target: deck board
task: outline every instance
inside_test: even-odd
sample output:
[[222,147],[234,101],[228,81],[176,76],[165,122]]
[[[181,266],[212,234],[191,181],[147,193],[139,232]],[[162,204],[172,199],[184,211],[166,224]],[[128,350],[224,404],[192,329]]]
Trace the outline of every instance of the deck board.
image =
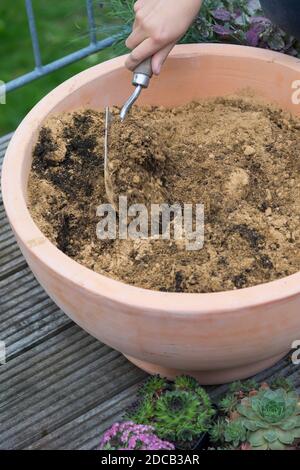
[[[0,366],[0,449],[93,449],[97,447],[101,433],[115,420],[120,419],[125,408],[133,400],[138,386],[147,375],[130,363],[120,354],[95,339],[76,325],[55,305],[35,279],[17,245],[8,223],[0,195],[0,340],[6,341],[7,349],[7,364]],[[277,374],[292,378],[300,391],[299,369],[292,365],[288,356],[272,368],[258,375],[257,380],[264,381]],[[7,146],[12,134],[0,139],[0,167]],[[207,388],[214,399],[226,391],[227,386]]]

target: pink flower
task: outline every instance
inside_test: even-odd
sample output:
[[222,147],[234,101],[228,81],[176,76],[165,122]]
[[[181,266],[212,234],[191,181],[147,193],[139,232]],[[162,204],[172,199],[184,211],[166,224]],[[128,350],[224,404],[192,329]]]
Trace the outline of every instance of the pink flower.
[[173,444],[169,442],[161,440],[154,432],[153,426],[139,425],[129,421],[130,422],[115,423],[104,433],[101,439],[99,447],[100,451],[104,449],[109,450],[117,449],[120,450],[138,450],[136,449],[145,450],[174,450],[175,448]]

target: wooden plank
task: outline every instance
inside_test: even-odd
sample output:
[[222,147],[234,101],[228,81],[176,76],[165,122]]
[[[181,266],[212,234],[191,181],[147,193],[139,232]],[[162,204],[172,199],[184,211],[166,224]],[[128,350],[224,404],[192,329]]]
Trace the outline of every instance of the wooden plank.
[[[68,356],[63,349],[57,354],[49,354],[48,348],[40,353],[37,364],[30,369],[30,377],[26,378],[25,388],[22,387],[22,380],[5,390],[0,411],[0,421],[2,425],[0,440],[0,449],[11,448],[17,449],[26,447],[58,428],[81,416],[102,403],[109,402],[112,397],[138,382],[146,375],[137,369],[118,353],[96,341],[91,341],[90,336],[88,341],[81,340],[79,349],[77,342],[68,347]],[[47,366],[41,369],[40,364],[46,359]],[[59,344],[59,334],[54,339]],[[5,384],[6,380],[4,371],[3,381]],[[81,439],[85,439],[84,434]]]
[[[2,224],[3,220],[7,217],[6,216],[3,204],[0,203],[0,221]],[[5,223],[7,223],[6,221]]]
[[0,240],[1,246],[8,246],[9,243],[15,243],[15,240],[12,232],[9,225],[8,224],[4,219],[1,224],[1,220],[0,222]]
[[5,146],[7,146],[12,137],[14,133],[14,132],[10,132],[12,133],[9,133],[1,137],[0,138],[0,145],[5,144],[7,145]]
[[0,212],[0,281],[5,278],[10,276],[13,273],[27,265],[16,242],[14,236],[7,219],[3,206]]
[[[270,381],[276,377],[281,376],[292,380],[300,395],[300,366],[297,366],[291,363],[291,354],[288,354],[286,357],[277,363],[271,368],[267,369],[253,377],[260,383],[266,381]],[[213,400],[217,401],[221,396],[225,394],[228,389],[228,384],[219,386],[207,388]]]
[[[2,165],[6,150],[10,140],[13,134],[12,133],[0,138],[0,180],[1,178]],[[0,206],[2,203],[2,194],[0,190]]]
[[[121,394],[91,410],[87,413],[81,416],[50,433],[30,446],[29,449],[79,449],[83,450],[96,448],[99,443],[99,438],[106,428],[110,426],[113,422],[121,419],[125,408],[134,400],[137,386],[133,386],[131,390],[126,390]],[[299,386],[299,370],[285,360],[283,360],[273,368],[256,376],[257,380],[263,381],[271,377],[273,372],[281,371],[282,375],[291,377],[296,376]],[[211,387],[215,389],[212,395],[215,399],[225,393],[228,387],[226,386]],[[283,364],[287,364],[285,368]]]
[[[7,343],[8,363],[1,367],[0,382],[1,391],[0,414],[1,429],[0,448],[23,448],[43,439],[46,433],[55,431],[77,419],[83,421],[89,415],[98,416],[98,421],[94,417],[93,423],[97,426],[101,425],[102,419],[97,413],[99,407],[114,415],[116,411],[109,402],[117,395],[120,410],[124,408],[123,400],[129,400],[130,387],[146,375],[129,363],[123,356],[100,343],[71,322],[49,298],[34,278],[16,244],[3,209],[0,203],[0,308],[1,316],[0,335]],[[3,139],[4,145],[0,142],[0,153],[2,159],[8,139]],[[78,441],[88,439],[78,428]]]
[[[5,281],[0,282],[0,305],[4,306],[6,303],[9,304],[13,302],[19,301],[18,297],[24,294],[29,288],[34,287],[37,283],[30,270],[28,266],[12,275]],[[2,313],[4,316],[4,311]]]
[[4,156],[10,140],[13,135],[13,133],[9,133],[11,134],[7,134],[6,136],[0,137],[0,164],[2,163]]
[[100,438],[103,432],[114,422],[121,420],[125,409],[129,406],[135,396],[140,383],[137,383],[111,398],[111,399],[95,407],[84,414],[73,420],[27,447],[30,449],[44,449],[53,450],[58,448],[66,450],[85,450],[96,449],[99,445]]
[[[15,242],[0,199],[0,339],[7,341],[8,363],[0,367],[0,420],[1,424],[0,449],[92,449],[98,446],[101,434],[112,422],[121,419],[124,409],[134,399],[137,387],[146,374],[132,365],[121,355],[93,338],[73,323],[50,299],[35,279]],[[257,380],[264,381],[277,374],[291,378],[300,392],[300,378],[299,367],[294,366],[287,357],[272,368],[258,375]],[[228,386],[206,387],[214,400],[226,392]],[[0,139],[0,164],[3,157],[10,135]]]
[[[1,315],[0,334],[0,339],[6,341],[8,358],[14,357],[44,340],[72,324],[68,317],[52,302],[38,283],[29,269],[17,245],[9,225],[2,205],[0,205],[0,311]],[[0,139],[2,158],[9,140],[10,135]]]
[[[59,332],[53,337],[39,343],[32,348],[28,349],[22,354],[15,357],[9,360],[9,365],[4,365],[1,370],[0,378],[1,390],[4,393],[8,393],[6,390],[23,383],[26,377],[28,378],[28,365],[34,369],[37,374],[41,369],[49,367],[48,366],[51,361],[50,357],[53,353],[58,354],[62,351],[65,351],[65,355],[68,355],[69,348],[75,343],[79,343],[87,333],[76,325],[72,323],[69,327]],[[11,397],[14,397],[14,391],[11,390]],[[44,353],[48,351],[48,356]],[[88,334],[87,337],[92,338]],[[5,396],[9,398],[9,394]]]

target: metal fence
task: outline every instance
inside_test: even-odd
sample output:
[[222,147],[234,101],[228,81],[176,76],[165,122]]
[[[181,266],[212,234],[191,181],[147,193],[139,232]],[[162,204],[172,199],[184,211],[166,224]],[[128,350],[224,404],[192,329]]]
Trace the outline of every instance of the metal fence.
[[89,44],[85,47],[50,63],[44,65],[42,62],[39,41],[32,2],[32,0],[25,0],[26,9],[33,51],[35,66],[34,70],[6,83],[5,87],[7,92],[14,90],[21,87],[26,84],[31,82],[54,71],[86,57],[94,53],[102,50],[112,45],[115,41],[117,37],[113,35],[97,42],[96,27],[93,0],[86,0],[86,10],[89,28]]

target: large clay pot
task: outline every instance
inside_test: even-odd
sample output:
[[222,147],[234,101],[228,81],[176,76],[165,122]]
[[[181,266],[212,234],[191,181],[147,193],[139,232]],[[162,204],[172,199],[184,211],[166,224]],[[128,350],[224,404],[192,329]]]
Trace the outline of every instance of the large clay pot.
[[279,26],[286,32],[294,36],[300,40],[300,4],[299,0],[259,0],[267,17],[271,19],[273,23]]
[[[244,378],[272,365],[289,351],[294,340],[300,339],[300,273],[267,284],[245,289],[220,293],[198,294],[164,293],[136,288],[100,275],[82,266],[59,251],[41,232],[33,221],[26,205],[26,187],[32,159],[32,151],[41,124],[50,114],[72,110],[84,106],[100,109],[109,104],[121,105],[131,92],[131,75],[124,67],[124,56],[89,69],[67,81],[41,100],[22,122],[10,143],[4,162],[2,180],[4,205],[13,230],[23,253],[36,277],[59,307],[85,330],[103,342],[120,351],[141,368],[153,373],[158,372],[170,377],[183,372],[194,375],[204,384],[219,383]],[[293,58],[269,51],[239,46],[212,45],[186,45],[176,47],[159,78],[154,79],[149,90],[144,92],[139,104],[151,104],[172,106],[207,97],[235,92],[241,88],[250,87],[268,100],[296,113],[300,113],[300,107],[292,103],[292,82],[300,78],[300,62]]]

